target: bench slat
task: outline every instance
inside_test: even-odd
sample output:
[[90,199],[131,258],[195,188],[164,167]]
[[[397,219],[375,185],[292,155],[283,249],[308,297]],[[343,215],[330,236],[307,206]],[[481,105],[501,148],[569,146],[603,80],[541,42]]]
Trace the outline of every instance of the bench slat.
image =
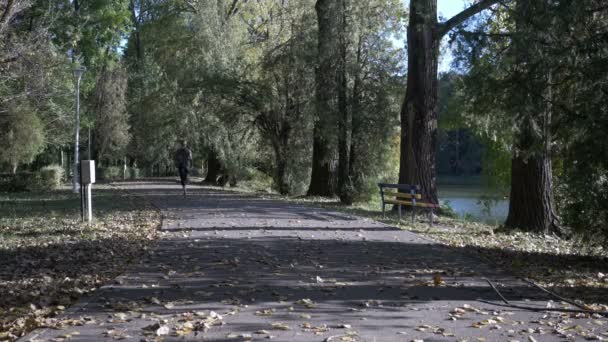
[[400,184],[394,184],[378,183],[378,185],[384,192],[384,188],[397,189],[407,191],[413,190],[418,191],[420,191],[420,186],[416,185]]
[[[384,201],[385,203],[406,205],[413,206],[414,206],[414,203],[412,201],[408,201],[392,200],[389,199]],[[434,208],[438,208],[441,206],[432,203],[420,202],[416,202],[415,205],[416,207]]]
[[410,199],[414,198],[417,199],[422,199],[422,195],[420,194],[416,194],[414,195],[406,193],[390,192],[384,192],[384,196],[387,197],[396,197]]

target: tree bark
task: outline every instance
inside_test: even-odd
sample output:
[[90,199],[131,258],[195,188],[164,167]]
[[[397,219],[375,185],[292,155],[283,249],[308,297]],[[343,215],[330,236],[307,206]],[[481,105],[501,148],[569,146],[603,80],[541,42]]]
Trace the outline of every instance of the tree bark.
[[511,189],[508,215],[505,226],[514,229],[546,234],[553,233],[560,235],[564,234],[557,215],[554,204],[552,178],[552,166],[550,146],[551,137],[549,131],[551,107],[549,105],[544,118],[544,145],[541,152],[533,150],[539,144],[532,128],[532,122],[533,118],[529,118],[522,131],[516,138],[515,151],[523,151],[523,153],[516,153],[512,159]]
[[530,157],[526,159],[521,156],[515,156],[512,160],[512,180],[508,218],[505,224],[507,227],[520,229],[528,231],[547,234],[550,233],[562,234],[555,210],[552,189],[552,168],[551,159],[546,155]]
[[328,131],[334,131],[331,126],[334,126],[333,120],[336,116],[336,112],[332,109],[333,95],[332,89],[335,89],[335,72],[336,68],[335,47],[335,0],[318,0],[315,7],[318,21],[318,66],[316,70],[316,104],[317,118],[315,122],[313,142],[313,151],[311,181],[307,194],[311,196],[318,196],[331,197],[335,195],[335,189],[331,164],[331,160],[333,156],[330,140],[325,136]]
[[208,155],[207,162],[207,174],[204,182],[207,183],[216,185],[219,177],[222,167],[221,163],[216,152],[211,150]]
[[348,36],[347,13],[348,0],[338,0],[339,20],[339,41],[338,39],[339,49],[336,90],[338,101],[339,125],[339,139],[338,143],[339,163],[338,180],[339,196],[342,203],[350,205],[353,201],[353,185],[350,176],[350,154],[351,112],[348,107],[348,98],[347,94],[348,86],[347,59],[348,61],[348,47],[349,41]]
[[289,194],[289,185],[287,181],[287,159],[286,155],[282,152],[280,146],[277,152],[275,147],[275,153],[277,162],[276,175],[276,181],[278,191],[281,195],[285,195]]
[[408,31],[408,77],[406,94],[401,111],[401,134],[399,183],[420,185],[424,200],[437,204],[438,200],[436,184],[437,107],[438,97],[438,83],[437,78],[440,41],[445,34],[474,15],[495,4],[499,0],[482,0],[464,10],[444,23],[437,23],[437,0],[411,0]]
[[361,88],[362,56],[362,46],[363,40],[360,35],[358,39],[356,55],[356,63],[357,69],[354,76],[352,96],[351,128],[350,150],[349,171],[349,176],[351,181],[356,189],[360,189],[360,179],[358,169],[358,151],[360,138],[359,135],[361,131],[361,120],[360,116],[362,92]]
[[401,150],[399,183],[420,185],[423,199],[432,203],[438,203],[436,184],[435,157],[437,134],[437,115],[438,83],[437,78],[440,36],[438,38],[437,13],[436,0],[411,0],[410,5],[410,24],[408,28],[408,77],[406,95],[401,112]]
[[312,168],[311,179],[307,195],[310,196],[333,197],[335,194],[335,190],[333,176],[330,161],[331,151],[326,141],[320,132],[321,128],[319,123],[315,123],[315,131],[313,139],[313,149]]
[[[520,132],[515,136],[515,154],[512,160],[511,190],[509,212],[505,225],[510,228],[546,234],[553,233],[560,235],[564,233],[560,225],[555,209],[553,196],[551,150],[551,124],[553,96],[551,70],[543,71],[544,98],[533,98],[524,87],[515,87],[516,98],[525,99],[534,99],[532,103],[527,103],[520,108],[524,122]],[[538,2],[543,0],[518,1],[516,7],[516,26],[520,39],[514,42],[514,47],[516,66],[516,72],[524,72],[524,77],[533,78],[536,70],[531,70],[527,65],[530,51],[535,49],[530,43],[521,37],[528,34],[538,34],[537,29],[527,19],[534,10],[542,9]],[[535,134],[534,126],[542,127],[542,135]],[[542,52],[538,57],[542,58]]]

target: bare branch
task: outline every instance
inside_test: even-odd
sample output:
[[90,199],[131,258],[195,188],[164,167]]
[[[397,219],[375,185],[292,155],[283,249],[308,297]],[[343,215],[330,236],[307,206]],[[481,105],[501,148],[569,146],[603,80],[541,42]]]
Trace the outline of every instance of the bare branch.
[[494,5],[501,0],[482,0],[477,3],[469,7],[445,22],[438,24],[438,38],[442,37],[457,26],[461,24],[473,16]]

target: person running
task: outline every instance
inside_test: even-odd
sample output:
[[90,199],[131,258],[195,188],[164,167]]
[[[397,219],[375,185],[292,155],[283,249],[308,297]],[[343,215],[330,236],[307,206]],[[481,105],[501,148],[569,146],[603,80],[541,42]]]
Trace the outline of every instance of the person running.
[[191,150],[187,146],[187,142],[184,140],[179,140],[179,147],[175,153],[175,165],[178,170],[182,186],[184,197],[187,193],[186,186],[188,182],[188,175],[192,166],[192,154]]

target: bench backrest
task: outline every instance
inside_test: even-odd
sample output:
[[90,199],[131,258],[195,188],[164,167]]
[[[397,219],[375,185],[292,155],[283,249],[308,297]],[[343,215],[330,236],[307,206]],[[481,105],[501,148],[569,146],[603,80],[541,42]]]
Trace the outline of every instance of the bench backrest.
[[[422,198],[421,191],[421,187],[418,185],[398,184],[378,183],[380,190],[381,197],[383,202],[385,201],[385,196],[396,197],[402,199],[408,199],[413,201],[414,203]],[[389,191],[385,190],[389,188]]]
[[398,184],[382,183],[377,183],[380,188],[382,192],[384,188],[395,189],[401,190],[401,192],[408,193],[409,193],[413,190],[417,193],[419,193],[421,188],[419,185]]

